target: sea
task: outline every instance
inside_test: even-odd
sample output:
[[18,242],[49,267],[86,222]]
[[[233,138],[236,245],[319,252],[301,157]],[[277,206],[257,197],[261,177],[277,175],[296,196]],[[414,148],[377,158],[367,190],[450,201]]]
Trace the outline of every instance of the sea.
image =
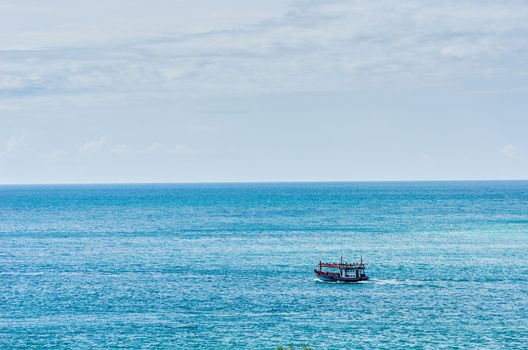
[[[0,349],[276,349],[280,346],[301,349],[303,345],[315,349],[528,349],[528,181],[455,181],[449,182],[241,183],[206,184],[0,185]],[[338,261],[341,257],[349,263],[363,258],[370,281],[355,284],[319,282],[313,272],[320,261]]]

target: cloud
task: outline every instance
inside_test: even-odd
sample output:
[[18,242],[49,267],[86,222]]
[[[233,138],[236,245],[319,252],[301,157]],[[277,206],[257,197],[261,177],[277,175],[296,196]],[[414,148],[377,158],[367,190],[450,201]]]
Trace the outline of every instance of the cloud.
[[183,145],[177,145],[173,147],[168,147],[160,143],[156,142],[152,144],[145,148],[145,152],[148,153],[159,153],[178,154],[189,153],[191,150],[191,148],[187,146]]
[[128,145],[124,144],[116,144],[111,150],[112,153],[116,154],[120,154],[125,153],[128,149],[129,148]]
[[[273,1],[253,7],[239,1],[230,1],[216,9],[221,13],[213,18],[204,9],[215,4],[211,0],[195,4],[175,2],[173,12],[162,6],[130,6],[129,2],[117,1],[107,4],[103,2],[82,12],[64,2],[64,6],[50,16],[61,20],[49,22],[37,33],[6,25],[0,43],[6,49],[0,53],[2,76],[0,83],[0,95],[32,95],[98,92],[102,94],[124,92],[177,93],[181,95],[228,94],[244,94],[317,90],[342,90],[398,83],[403,86],[411,84],[430,84],[449,78],[454,79],[487,76],[517,76],[528,50],[528,1],[514,1],[507,2],[470,0],[427,2],[412,0],[404,3],[392,0],[352,1]],[[14,13],[7,23],[23,23],[33,13],[23,5],[12,4],[3,13]],[[98,21],[99,16],[115,6],[125,11],[123,21]],[[66,31],[55,23],[69,23]],[[179,20],[170,19],[176,13]]]
[[80,152],[78,153],[83,153],[87,154],[90,153],[94,153],[102,149],[106,141],[104,137],[99,137],[99,138],[92,140],[89,141],[80,146],[78,150]]
[[33,150],[29,146],[27,142],[27,138],[24,134],[20,136],[10,136],[5,143],[3,150],[0,150],[0,158],[4,158],[12,156],[20,152],[30,152]]
[[55,160],[62,159],[68,156],[68,152],[67,152],[63,149],[57,149],[55,150],[49,154],[49,158]]
[[506,157],[510,159],[516,159],[521,158],[521,155],[518,150],[517,147],[512,144],[507,144],[501,151],[501,153]]

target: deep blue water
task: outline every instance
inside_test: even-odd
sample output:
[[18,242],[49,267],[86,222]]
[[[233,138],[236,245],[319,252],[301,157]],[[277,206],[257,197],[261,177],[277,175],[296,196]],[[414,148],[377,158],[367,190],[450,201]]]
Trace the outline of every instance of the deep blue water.
[[[327,183],[278,184],[5,186],[0,186],[0,348],[108,348],[112,347],[190,349],[273,349],[280,344],[309,344],[315,349],[395,348],[527,348],[528,340],[528,182],[507,182]],[[320,259],[336,260],[342,255],[352,260],[364,256],[371,281],[361,284],[338,284],[315,282],[313,270]]]

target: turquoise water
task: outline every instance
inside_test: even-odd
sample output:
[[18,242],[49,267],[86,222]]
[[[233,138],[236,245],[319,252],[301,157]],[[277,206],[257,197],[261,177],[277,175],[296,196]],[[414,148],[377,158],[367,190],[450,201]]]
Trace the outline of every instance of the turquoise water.
[[[0,348],[77,348],[272,349],[281,344],[309,344],[315,349],[395,348],[527,348],[528,340],[528,182],[425,182],[417,183],[342,183],[169,185],[0,186]],[[312,272],[319,260],[336,260],[342,255],[352,260],[364,256],[371,281],[360,284],[317,283]]]

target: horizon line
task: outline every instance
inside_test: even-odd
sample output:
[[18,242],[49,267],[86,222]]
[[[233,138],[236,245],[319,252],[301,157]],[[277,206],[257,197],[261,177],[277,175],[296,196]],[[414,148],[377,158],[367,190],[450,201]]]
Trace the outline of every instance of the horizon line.
[[528,181],[528,178],[515,178],[493,179],[487,179],[484,178],[480,179],[414,179],[416,180],[406,179],[378,180],[282,180],[260,181],[253,180],[243,181],[198,181],[194,182],[190,181],[176,181],[144,182],[59,182],[33,183],[29,182],[25,183],[0,183],[0,186],[73,186],[77,185],[81,186],[100,185],[193,185],[236,184],[283,184],[336,183],[403,183],[420,182],[424,183],[431,182],[516,182]]

